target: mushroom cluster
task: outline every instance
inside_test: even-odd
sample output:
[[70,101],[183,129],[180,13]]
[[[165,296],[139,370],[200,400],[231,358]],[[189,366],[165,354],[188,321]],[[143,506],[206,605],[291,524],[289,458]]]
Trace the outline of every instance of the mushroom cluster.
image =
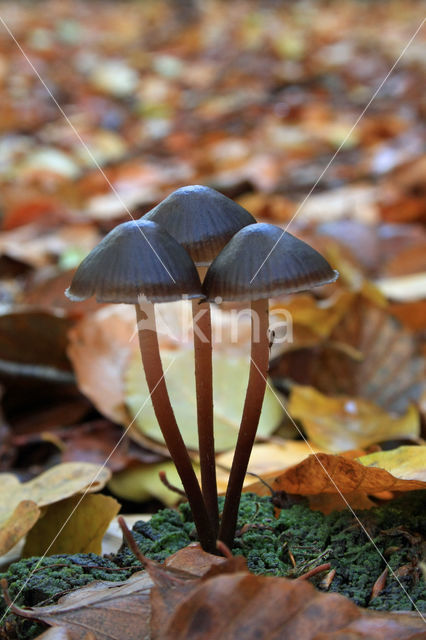
[[[217,538],[231,547],[234,538],[241,491],[257,429],[266,386],[269,354],[268,315],[268,297],[307,289],[334,281],[339,276],[321,255],[305,243],[275,226],[256,222],[250,213],[230,199],[211,188],[195,185],[178,189],[140,219],[120,224],[108,234],[81,263],[66,294],[72,300],[80,301],[95,295],[99,302],[135,304],[141,356],[153,407],[167,447],[180,477],[190,506],[201,545],[207,551],[215,554]],[[219,301],[251,301],[252,339],[250,372],[243,413],[222,515],[219,518],[215,464],[210,303]],[[201,479],[200,487],[173,411],[164,376],[155,323],[154,303],[184,299],[192,299],[198,432]]]

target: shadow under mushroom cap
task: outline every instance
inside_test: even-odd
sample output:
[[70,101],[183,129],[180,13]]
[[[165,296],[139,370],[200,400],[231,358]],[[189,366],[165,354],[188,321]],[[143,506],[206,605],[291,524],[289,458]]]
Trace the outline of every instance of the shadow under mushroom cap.
[[243,228],[233,237],[213,262],[207,272],[202,288],[207,300],[214,301],[218,296],[224,300],[252,300],[266,298],[305,290],[335,281],[339,275],[318,252],[309,245],[276,226],[264,223],[257,223]]
[[214,189],[200,185],[190,185],[178,189],[172,193],[153,209],[143,216],[142,220],[153,220],[167,230],[189,253],[197,266],[207,266],[211,261],[234,235],[238,231],[244,226],[253,224],[257,221],[248,211],[229,198]]
[[175,239],[157,224],[146,220],[125,222],[117,226],[94,248],[78,267],[70,287],[65,292],[68,298],[75,301],[83,300],[95,295],[99,302],[136,304],[141,295],[152,302],[162,302],[178,300],[184,297],[197,299],[201,295],[201,284],[195,265],[184,248],[177,243]]

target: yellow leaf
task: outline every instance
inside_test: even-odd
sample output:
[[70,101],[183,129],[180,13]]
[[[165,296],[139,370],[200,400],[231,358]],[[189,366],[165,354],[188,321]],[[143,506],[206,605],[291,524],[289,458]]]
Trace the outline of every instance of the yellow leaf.
[[44,514],[35,525],[28,534],[22,556],[24,557],[59,554],[64,553],[90,553],[101,554],[102,548],[102,540],[110,522],[116,516],[120,509],[120,505],[114,498],[102,495],[91,495],[87,494],[83,496],[73,496],[49,506]]
[[[303,441],[299,441],[287,440],[283,444],[271,443],[263,443],[254,445],[249,461],[248,471],[256,474],[263,478],[268,474],[278,473],[291,466],[301,461],[311,454],[319,451],[318,448]],[[222,454],[216,458],[217,466],[217,471],[218,491],[224,493],[226,490],[229,474],[226,470],[231,468],[234,451],[230,451]],[[252,485],[258,481],[254,476],[246,475],[244,483],[245,490],[251,490]]]
[[379,467],[391,473],[397,478],[405,480],[418,480],[426,483],[426,446],[403,446],[390,451],[380,451],[357,458],[359,462],[368,467]]
[[300,463],[291,467],[274,478],[267,478],[274,491],[284,491],[291,494],[306,495],[315,495],[323,493],[337,494],[341,493],[345,495],[357,493],[370,494],[375,494],[382,491],[405,491],[426,488],[426,481],[403,479],[396,477],[385,469],[374,467],[367,467],[357,461],[345,456],[322,453],[310,456]]
[[[13,474],[0,474],[0,533],[6,528],[11,526],[14,512],[22,501],[30,501],[39,507],[48,505],[57,502],[73,495],[84,491],[93,492],[102,488],[109,479],[111,474],[107,469],[91,463],[79,462],[72,462],[56,465],[27,483],[21,483]],[[18,538],[19,525],[13,538],[16,543],[29,529],[23,530]],[[28,507],[28,518],[31,511],[36,521],[34,508]],[[18,510],[18,515],[24,512]],[[4,553],[9,549],[4,549]]]
[[40,510],[35,503],[29,500],[23,500],[15,508],[7,520],[2,523],[0,531],[0,556],[4,555],[8,551],[13,548],[22,537],[31,529],[38,519],[40,515]]
[[272,303],[270,310],[271,317],[280,316],[280,309],[284,309],[291,314],[293,326],[298,325],[308,328],[312,333],[321,338],[327,338],[348,310],[354,299],[354,293],[347,291],[339,291],[338,293],[324,300],[319,301],[309,294],[299,294],[283,301],[277,300]]
[[409,406],[406,413],[400,417],[390,414],[371,402],[358,398],[325,396],[313,388],[305,386],[293,386],[289,403],[289,411],[293,418],[300,419],[305,429],[309,439],[322,449],[338,452],[358,448],[364,448],[374,443],[391,439],[404,437],[413,438],[418,437],[420,428],[418,413],[414,406]]
[[[223,451],[234,447],[238,434],[249,373],[249,363],[247,359],[220,352],[213,356],[215,443],[216,451]],[[168,391],[175,414],[187,447],[194,450],[198,448],[196,401],[194,373],[194,358],[192,350],[164,351],[162,357]],[[126,401],[138,427],[144,435],[155,441],[164,442],[151,402],[140,359],[140,354],[134,353],[126,377]],[[259,435],[268,436],[279,426],[283,415],[281,405],[271,390],[267,387],[258,430]]]
[[154,464],[145,464],[133,467],[114,474],[108,485],[109,489],[120,498],[137,502],[142,502],[148,500],[153,497],[156,498],[168,506],[173,506],[179,501],[180,497],[177,493],[170,490],[162,483],[159,477],[159,472],[164,471],[167,476],[167,480],[174,486],[183,490],[182,484],[173,462],[162,462]]

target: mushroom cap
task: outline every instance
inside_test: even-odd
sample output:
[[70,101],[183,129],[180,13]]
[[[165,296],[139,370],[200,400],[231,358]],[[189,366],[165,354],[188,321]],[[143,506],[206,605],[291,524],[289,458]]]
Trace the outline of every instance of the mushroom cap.
[[65,292],[68,298],[74,301],[84,300],[95,294],[98,302],[122,303],[136,304],[141,295],[152,302],[161,302],[178,300],[183,297],[194,298],[201,296],[201,284],[195,265],[183,247],[178,244],[174,238],[153,221],[138,220],[124,223],[117,226],[90,252],[77,269],[70,287]]
[[223,300],[250,300],[266,298],[308,289],[335,281],[339,275],[317,251],[304,242],[278,227],[263,222],[243,228],[233,237],[213,262],[207,272],[202,289],[207,299],[212,301],[219,296]]
[[197,266],[207,266],[211,262],[237,231],[246,226],[256,222],[255,218],[245,209],[226,196],[211,188],[200,185],[192,185],[177,189],[142,218],[155,221],[168,231],[189,253]]

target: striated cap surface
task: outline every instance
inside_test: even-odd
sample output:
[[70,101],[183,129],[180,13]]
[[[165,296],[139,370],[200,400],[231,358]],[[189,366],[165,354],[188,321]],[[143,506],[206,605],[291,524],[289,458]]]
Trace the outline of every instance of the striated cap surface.
[[249,300],[266,298],[308,289],[335,281],[339,275],[318,252],[309,245],[276,226],[264,223],[258,223],[243,228],[233,237],[212,263],[205,277],[203,288],[206,298],[212,301],[219,296],[223,300]]
[[70,287],[65,292],[68,298],[74,301],[80,301],[95,295],[98,302],[123,303],[137,304],[139,296],[144,296],[152,302],[161,302],[178,300],[184,297],[193,298],[201,296],[201,285],[195,265],[186,251],[171,235],[154,222],[145,220],[137,220],[120,224],[109,233],[102,240],[81,263],[75,274]]
[[246,226],[256,222],[255,218],[245,209],[226,196],[211,188],[200,185],[192,185],[180,188],[176,190],[143,217],[144,220],[152,220],[158,223],[172,235],[189,253],[197,266],[206,266],[211,262],[237,231]]

